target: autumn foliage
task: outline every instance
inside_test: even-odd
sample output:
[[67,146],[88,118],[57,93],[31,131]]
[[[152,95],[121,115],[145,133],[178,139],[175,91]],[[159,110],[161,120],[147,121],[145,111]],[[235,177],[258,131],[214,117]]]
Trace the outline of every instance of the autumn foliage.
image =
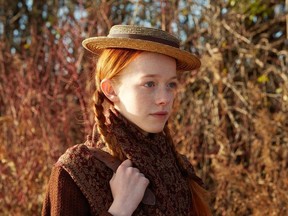
[[82,49],[81,41],[88,36],[105,35],[113,24],[137,24],[162,28],[180,37],[182,48],[199,55],[203,65],[198,73],[183,73],[180,79],[181,84],[175,105],[178,110],[173,115],[170,122],[177,149],[188,156],[196,171],[204,180],[211,195],[211,207],[214,215],[288,215],[288,76],[287,5],[284,1],[248,0],[239,1],[227,0],[214,0],[209,4],[203,1],[131,1],[66,1],[24,1],[0,3],[0,182],[0,215],[39,215],[48,179],[53,165],[67,147],[83,142],[91,131],[93,124],[93,116],[91,98],[94,86],[94,77],[95,61],[93,56]]

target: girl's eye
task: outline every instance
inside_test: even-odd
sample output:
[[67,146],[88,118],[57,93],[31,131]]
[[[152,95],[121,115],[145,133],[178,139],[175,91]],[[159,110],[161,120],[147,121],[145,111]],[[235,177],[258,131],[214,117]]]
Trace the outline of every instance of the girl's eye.
[[178,88],[177,87],[177,83],[176,82],[172,82],[168,84],[168,87],[172,89]]
[[152,81],[148,82],[144,84],[145,87],[149,87],[150,88],[155,86],[155,83]]

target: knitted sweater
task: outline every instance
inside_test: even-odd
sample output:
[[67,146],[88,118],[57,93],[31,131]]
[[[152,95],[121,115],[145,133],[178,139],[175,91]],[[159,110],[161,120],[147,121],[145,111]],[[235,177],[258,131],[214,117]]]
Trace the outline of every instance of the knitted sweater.
[[[196,177],[193,168],[187,159],[183,157],[183,163],[186,166],[184,170],[178,166],[175,153],[171,145],[164,133],[154,134],[143,134],[138,127],[131,123],[117,112],[111,112],[109,116],[108,132],[115,136],[121,150],[127,158],[131,159],[133,166],[138,168],[150,181],[149,187],[155,195],[156,199],[155,205],[146,205],[141,203],[132,215],[191,215],[192,199],[188,184],[188,177],[194,176],[197,181],[201,184],[201,180]],[[42,215],[112,215],[107,212],[113,201],[112,193],[110,189],[109,182],[113,175],[113,172],[94,156],[91,150],[94,146],[95,140],[90,136],[84,144],[77,145],[67,150],[60,158],[54,167],[51,175],[47,192],[42,211]]]

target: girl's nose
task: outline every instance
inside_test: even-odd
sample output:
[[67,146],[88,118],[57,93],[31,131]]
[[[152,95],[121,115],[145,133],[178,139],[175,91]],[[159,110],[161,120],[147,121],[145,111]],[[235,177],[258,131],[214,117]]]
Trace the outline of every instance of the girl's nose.
[[156,97],[156,104],[161,105],[163,106],[169,104],[172,100],[173,102],[174,97],[174,93],[166,89],[162,89],[161,91],[160,89]]

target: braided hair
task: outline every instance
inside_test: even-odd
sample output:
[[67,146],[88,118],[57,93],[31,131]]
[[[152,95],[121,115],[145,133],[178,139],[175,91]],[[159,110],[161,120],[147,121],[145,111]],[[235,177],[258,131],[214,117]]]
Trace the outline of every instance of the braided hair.
[[102,80],[107,79],[112,79],[116,81],[120,74],[122,70],[143,51],[130,50],[126,49],[105,49],[101,54],[98,60],[96,70],[95,76],[96,86],[96,90],[94,94],[94,107],[95,121],[97,126],[97,130],[99,134],[101,140],[105,143],[108,150],[113,156],[117,157],[121,160],[126,159],[119,147],[118,148],[115,136],[111,135],[107,136],[107,127],[105,123],[106,122],[105,111],[107,106],[113,106],[113,103],[106,97],[102,91],[100,86]]

